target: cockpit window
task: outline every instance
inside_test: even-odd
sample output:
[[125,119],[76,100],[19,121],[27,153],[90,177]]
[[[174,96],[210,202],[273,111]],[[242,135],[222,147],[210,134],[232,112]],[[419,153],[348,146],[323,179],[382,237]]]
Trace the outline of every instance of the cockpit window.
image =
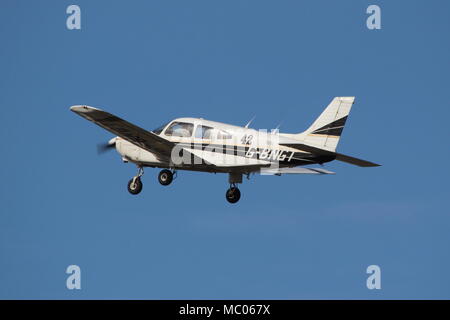
[[218,132],[217,139],[230,139],[232,138],[231,134],[228,133],[228,132],[221,130]]
[[158,135],[162,132],[167,125],[169,123],[165,123],[165,124],[153,130],[152,132]]
[[211,139],[212,131],[213,133],[213,128],[211,127],[206,126],[198,125],[195,132],[195,138],[204,139]]
[[194,127],[192,123],[180,122],[174,122],[165,130],[165,135],[169,136],[186,137],[191,137],[193,132],[193,127]]

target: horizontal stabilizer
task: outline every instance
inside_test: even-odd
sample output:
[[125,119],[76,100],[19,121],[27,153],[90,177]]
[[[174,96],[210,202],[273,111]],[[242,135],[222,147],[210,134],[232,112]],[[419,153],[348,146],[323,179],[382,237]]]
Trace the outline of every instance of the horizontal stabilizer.
[[260,173],[264,175],[272,175],[291,174],[334,174],[336,173],[320,168],[310,168],[297,167],[293,168],[261,168]]
[[362,167],[374,167],[381,166],[381,165],[364,160],[356,158],[338,153],[336,153],[336,160],[338,160],[344,162]]
[[287,139],[279,144],[281,145],[297,149],[302,151],[307,152],[314,154],[321,155],[335,156],[335,160],[344,162],[362,167],[376,167],[381,165],[364,160],[356,158],[342,154],[322,149],[315,146],[299,143],[293,143]]

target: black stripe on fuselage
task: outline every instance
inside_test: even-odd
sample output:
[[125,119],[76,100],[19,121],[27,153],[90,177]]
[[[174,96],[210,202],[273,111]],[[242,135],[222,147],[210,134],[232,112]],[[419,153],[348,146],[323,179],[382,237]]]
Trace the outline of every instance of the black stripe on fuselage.
[[217,144],[197,143],[193,142],[189,143],[184,143],[180,142],[179,145],[189,150],[189,149],[206,151],[244,157],[252,159],[262,160],[272,162],[276,162],[282,165],[294,166],[320,163],[320,164],[334,160],[334,157],[329,155],[316,155],[316,154],[286,150],[263,148],[248,146],[242,146],[222,144]]

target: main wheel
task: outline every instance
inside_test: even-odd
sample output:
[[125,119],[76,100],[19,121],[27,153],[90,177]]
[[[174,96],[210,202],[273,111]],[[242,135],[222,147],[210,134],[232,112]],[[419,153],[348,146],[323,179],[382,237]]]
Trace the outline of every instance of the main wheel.
[[[128,183],[128,190],[131,194],[136,195],[140,193],[142,191],[143,185],[141,180],[140,177],[135,178],[137,179],[132,178]],[[134,179],[134,183],[133,181]]]
[[170,184],[172,182],[173,178],[173,174],[170,170],[164,169],[162,170],[161,170],[158,176],[158,180],[160,184],[166,186]]
[[231,203],[235,203],[239,201],[241,195],[240,190],[236,187],[232,187],[228,189],[226,193],[226,197],[227,201]]

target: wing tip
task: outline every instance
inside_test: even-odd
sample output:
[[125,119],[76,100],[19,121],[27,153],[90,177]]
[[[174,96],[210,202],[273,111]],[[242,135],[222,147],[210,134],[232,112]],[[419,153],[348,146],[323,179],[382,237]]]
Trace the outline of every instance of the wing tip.
[[335,97],[342,102],[349,102],[354,103],[354,102],[356,98],[355,96],[338,96],[340,97]]
[[96,108],[85,105],[75,105],[70,107],[70,110],[76,113],[86,113],[94,111],[101,111],[101,110]]
[[383,165],[375,163],[367,161],[366,161],[367,163],[363,166],[368,167],[379,167]]

